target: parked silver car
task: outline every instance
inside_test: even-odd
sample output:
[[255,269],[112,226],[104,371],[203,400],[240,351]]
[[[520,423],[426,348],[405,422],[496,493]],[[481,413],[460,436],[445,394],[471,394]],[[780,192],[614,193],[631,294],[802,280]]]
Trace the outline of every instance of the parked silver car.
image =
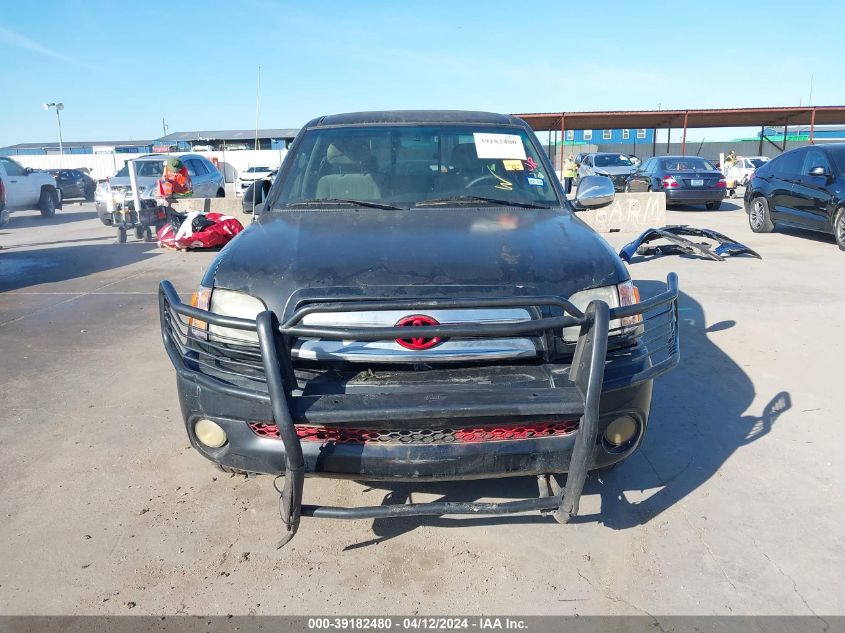
[[578,179],[591,175],[599,175],[609,177],[612,181],[617,192],[624,191],[626,181],[629,175],[635,172],[637,168],[628,156],[618,153],[599,152],[586,154],[581,161],[577,174]]
[[[173,157],[178,157],[185,166],[191,179],[194,197],[208,198],[225,196],[224,176],[207,157],[197,154],[152,154],[141,156],[135,159],[137,184],[140,198],[154,198],[157,193],[158,182],[162,175],[166,162]],[[112,220],[107,208],[109,196],[118,207],[131,196],[128,164],[113,176],[99,184],[95,196],[95,205],[99,217],[104,224],[111,225]]]

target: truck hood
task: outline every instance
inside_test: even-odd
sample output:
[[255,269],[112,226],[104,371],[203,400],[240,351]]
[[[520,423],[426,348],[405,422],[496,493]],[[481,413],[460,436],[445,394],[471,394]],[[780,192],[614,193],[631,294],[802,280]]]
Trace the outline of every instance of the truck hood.
[[564,209],[484,208],[444,208],[401,211],[369,209],[339,209],[276,211],[266,214],[230,242],[208,270],[202,285],[222,287],[255,295],[279,315],[289,315],[302,300],[321,298],[405,298],[467,297],[482,298],[535,295],[566,297],[586,288],[615,284],[629,278],[623,263],[604,240],[579,219]]

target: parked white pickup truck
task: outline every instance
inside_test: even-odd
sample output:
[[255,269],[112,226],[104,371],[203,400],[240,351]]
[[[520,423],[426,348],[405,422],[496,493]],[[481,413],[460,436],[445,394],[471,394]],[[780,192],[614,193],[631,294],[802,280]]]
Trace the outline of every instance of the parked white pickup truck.
[[61,208],[61,200],[56,188],[56,182],[50,173],[24,167],[7,156],[0,156],[0,226],[5,225],[9,220],[11,212],[17,210],[38,209],[43,217],[52,217],[55,213],[56,209]]

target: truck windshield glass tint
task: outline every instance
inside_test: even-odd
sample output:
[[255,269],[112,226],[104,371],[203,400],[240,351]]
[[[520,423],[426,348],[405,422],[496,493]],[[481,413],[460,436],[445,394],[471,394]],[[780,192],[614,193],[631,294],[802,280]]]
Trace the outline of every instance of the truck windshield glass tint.
[[346,199],[372,202],[407,208],[426,200],[466,196],[478,196],[518,203],[560,204],[551,180],[554,176],[548,172],[533,141],[523,129],[517,127],[447,126],[360,126],[308,130],[290,159],[291,163],[273,207],[284,208],[311,200],[328,199]]

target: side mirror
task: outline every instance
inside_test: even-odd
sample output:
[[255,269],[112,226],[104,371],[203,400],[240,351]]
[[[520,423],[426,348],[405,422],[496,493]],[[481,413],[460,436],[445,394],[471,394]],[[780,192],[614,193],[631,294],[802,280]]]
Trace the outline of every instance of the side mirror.
[[811,169],[809,173],[810,176],[829,178],[830,174],[828,172],[825,167],[818,166]]
[[244,192],[243,195],[243,212],[247,214],[259,215],[263,209],[264,203],[267,197],[271,183],[266,179],[254,181]]
[[33,168],[29,167],[25,167],[24,170],[25,175],[29,175],[33,173]]
[[577,210],[601,208],[612,203],[615,195],[615,189],[612,180],[606,176],[590,175],[581,178],[578,185],[573,203]]

